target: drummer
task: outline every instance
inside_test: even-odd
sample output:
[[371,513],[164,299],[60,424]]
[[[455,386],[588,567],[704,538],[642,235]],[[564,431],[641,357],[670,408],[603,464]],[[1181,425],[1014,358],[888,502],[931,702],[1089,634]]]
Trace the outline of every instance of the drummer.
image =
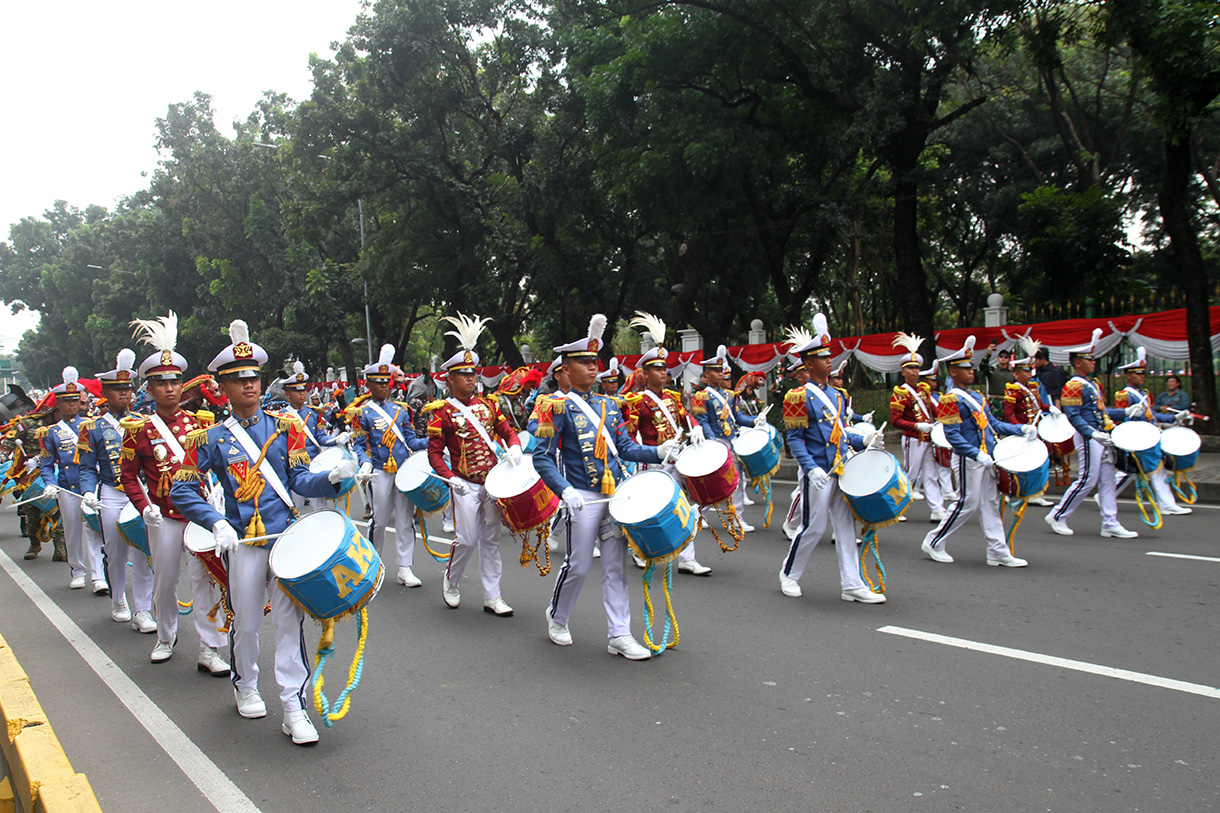
[[381,347],[378,361],[366,367],[364,372],[371,396],[351,411],[351,432],[360,466],[358,478],[361,482],[371,482],[372,498],[371,505],[370,538],[380,555],[384,549],[386,530],[392,521],[395,528],[397,568],[397,583],[406,587],[418,587],[423,583],[412,571],[415,540],[415,529],[412,504],[407,496],[396,488],[395,478],[399,465],[413,452],[425,449],[428,442],[415,433],[410,408],[402,402],[390,400],[392,388],[394,345],[386,344]]
[[[667,359],[669,354],[665,346],[666,324],[660,318],[638,310],[630,325],[644,327],[655,345],[642,355],[636,373],[642,375],[645,387],[640,393],[627,396],[628,431],[637,434],[641,445],[655,447],[669,440],[681,440],[685,432],[689,431],[692,443],[704,443],[703,428],[691,419],[683,405],[680,393],[666,388],[669,381]],[[693,540],[678,554],[678,571],[701,576],[709,576],[713,570],[696,560]],[[667,460],[659,466],[676,478],[674,463]],[[644,464],[644,468],[652,468],[654,464]],[[638,567],[642,560],[636,561]]]
[[[1026,356],[1011,361],[1010,369],[1015,381],[1006,383],[1003,399],[1004,420],[1010,423],[1036,426],[1044,413],[1059,413],[1060,409],[1051,402],[1044,389],[1035,378],[1035,358],[1041,343],[1023,336],[1017,343]],[[1049,507],[1055,504],[1043,495],[1028,501],[1029,505]]]
[[[765,416],[745,416],[733,407],[734,393],[725,387],[731,371],[725,346],[720,344],[716,355],[702,361],[703,373],[707,386],[693,396],[691,410],[694,417],[702,427],[705,435],[708,439],[720,440],[730,445],[737,435],[739,426],[762,428],[766,422]],[[753,532],[756,528],[746,522],[744,514],[745,486],[747,480],[738,463],[738,485],[732,498],[743,533]]]
[[601,560],[603,602],[608,624],[607,651],[636,661],[651,658],[651,653],[632,636],[626,565],[627,545],[621,528],[611,519],[606,501],[623,477],[620,459],[652,464],[664,461],[679,443],[673,438],[652,449],[638,445],[628,436],[620,410],[612,398],[590,393],[596,379],[599,351],[606,321],[603,314],[594,314],[586,337],[553,349],[563,357],[563,367],[572,387],[569,397],[548,399],[540,404],[537,434],[541,449],[533,460],[545,484],[560,497],[567,511],[567,551],[545,614],[549,639],[559,646],[572,645],[569,619],[592,562],[594,546],[600,536],[603,553]]
[[1000,421],[993,416],[985,396],[970,387],[976,377],[972,359],[975,336],[968,336],[962,349],[940,360],[949,367],[952,386],[940,399],[937,416],[953,449],[953,464],[957,470],[960,498],[937,527],[928,533],[920,548],[936,562],[951,563],[955,560],[945,549],[947,539],[978,511],[987,548],[986,559],[989,566],[1025,567],[1029,562],[1013,555],[1005,542],[995,461],[992,455],[999,435],[1023,435],[1027,438],[1036,438],[1037,432],[1033,425],[1019,425]]
[[[427,429],[429,462],[436,473],[450,482],[455,528],[455,538],[442,582],[442,599],[449,608],[458,608],[460,601],[460,581],[471,555],[478,549],[485,612],[500,617],[511,617],[514,611],[501,596],[502,563],[498,544],[500,521],[495,502],[485,489],[486,476],[498,462],[499,446],[492,438],[499,437],[507,448],[507,465],[519,465],[522,459],[520,440],[493,399],[474,393],[480,357],[474,349],[485,320],[460,315],[443,319],[455,325],[460,349],[440,367],[447,375],[449,398],[428,404],[424,409],[430,416]],[[446,449],[450,461],[456,461],[452,469],[445,459]]]
[[[1124,410],[1128,420],[1132,420],[1166,424],[1181,423],[1190,415],[1189,410],[1170,413],[1155,412],[1150,394],[1144,388],[1147,368],[1145,347],[1137,347],[1137,357],[1133,362],[1119,367],[1126,375],[1126,387],[1115,394],[1115,407]],[[1169,485],[1165,466],[1161,466],[1147,476],[1161,515],[1183,515],[1193,513],[1189,507],[1179,506]],[[1115,492],[1119,495],[1136,477],[1129,472],[1119,472]]]
[[[348,446],[352,437],[347,430],[331,435],[320,421],[317,410],[306,405],[310,378],[306,372],[303,363],[298,360],[293,362],[293,372],[281,382],[284,390],[285,398],[289,405],[288,414],[300,420],[306,436],[306,450],[312,458],[321,452],[323,447]],[[298,511],[304,510],[306,499],[300,495],[293,493],[293,500]]]
[[891,344],[906,349],[901,366],[901,372],[904,382],[894,387],[890,400],[890,423],[902,431],[903,461],[904,469],[912,485],[912,499],[921,500],[925,497],[913,488],[916,482],[922,483],[930,511],[930,521],[936,523],[944,519],[945,511],[933,446],[931,442],[931,433],[936,416],[936,407],[930,395],[930,387],[920,380],[920,373],[924,359],[917,350],[924,340],[920,337],[899,331]]
[[[790,542],[795,536],[800,527],[801,507],[801,490],[798,476],[798,484],[792,491],[790,497],[790,505],[781,529]],[[804,387],[809,379],[808,372],[799,356],[786,356],[786,358],[794,359],[787,368],[787,373],[793,385],[780,391],[780,398],[788,389]],[[799,343],[803,343],[809,339],[805,338]],[[785,446],[789,445],[785,436]]]
[[[98,512],[103,531],[106,569],[112,603],[112,619],[118,623],[129,623],[136,632],[151,633],[157,630],[152,611],[154,577],[146,556],[122,538],[117,525],[121,511],[131,503],[121,489],[121,454],[124,432],[119,422],[126,418],[133,392],[135,353],[126,347],[117,354],[115,368],[97,375],[109,407],[105,414],[82,424],[78,442],[81,484],[85,503]],[[132,604],[128,605],[126,598],[127,574],[129,561],[132,575]],[[201,653],[201,662],[210,673],[214,660],[210,651]],[[133,621],[132,606],[136,612]],[[227,667],[220,674],[227,674]]]
[[[153,573],[152,612],[158,638],[150,657],[152,663],[164,663],[172,657],[178,634],[178,593],[187,518],[180,512],[171,496],[172,479],[185,458],[184,444],[189,433],[205,426],[204,419],[179,408],[182,378],[188,361],[176,351],[177,317],[171,310],[166,318],[133,321],[142,342],[154,350],[140,365],[139,374],[144,378],[154,402],[156,411],[146,417],[129,413],[119,424],[124,429],[120,478],[123,492],[144,519]],[[187,556],[187,568],[191,587],[194,625],[200,642],[197,669],[219,677],[228,674],[229,666],[217,651],[226,643],[215,621],[209,621],[205,610],[215,605],[219,592],[204,564],[193,556]],[[133,620],[144,632],[149,624],[138,612]]]
[[617,357],[611,357],[606,370],[597,374],[597,381],[602,393],[615,399],[621,408],[622,400],[619,396],[622,379],[619,363]]
[[[958,499],[954,483],[954,472],[951,463],[951,450],[936,447],[940,452],[934,451],[933,456],[937,463],[938,481],[940,485],[943,501],[950,504]],[[939,409],[941,384],[938,373],[939,361],[933,358],[930,368],[920,371],[920,380],[929,387],[929,396],[935,406]]]
[[[268,360],[265,350],[250,341],[246,323],[235,319],[228,330],[232,342],[209,363],[228,399],[233,415],[222,424],[194,430],[186,441],[186,460],[175,474],[171,494],[175,506],[193,522],[213,532],[217,554],[223,557],[227,568],[229,597],[234,615],[230,633],[236,706],[241,717],[262,718],[267,709],[258,691],[259,630],[262,625],[266,595],[270,593],[271,617],[275,630],[275,674],[284,715],[281,729],[297,746],[315,743],[319,737],[305,710],[311,674],[304,637],[304,613],[284,592],[270,583],[269,558],[274,541],[242,545],[241,538],[281,534],[297,516],[288,489],[313,497],[335,497],[340,482],[356,475],[356,462],[345,458],[332,472],[310,473],[307,440],[300,421],[260,409],[261,385],[258,368]],[[225,514],[220,513],[202,496],[200,486],[209,472],[217,476],[225,493]]]
[[856,539],[852,512],[839,489],[838,479],[849,447],[858,450],[883,444],[882,433],[874,429],[862,436],[845,425],[847,394],[830,386],[828,380],[832,367],[831,339],[825,314],[817,313],[813,320],[813,332],[806,343],[793,346],[792,351],[800,355],[810,377],[809,383],[790,391],[784,398],[783,413],[789,443],[800,467],[801,509],[800,526],[781,565],[779,580],[782,594],[793,598],[803,595],[799,583],[809,557],[830,523],[838,541],[836,545],[842,600],[866,603],[885,603],[886,597],[867,588],[861,575],[856,546],[846,541]]
[[1066,521],[1096,487],[1101,517],[1101,537],[1134,538],[1139,534],[1123,527],[1117,518],[1116,485],[1117,477],[1112,444],[1109,432],[1115,424],[1126,419],[1126,410],[1108,409],[1100,382],[1092,378],[1096,365],[1094,354],[1102,332],[1101,328],[1095,328],[1089,343],[1070,349],[1069,359],[1075,374],[1064,386],[1060,398],[1061,408],[1075,429],[1074,442],[1080,458],[1079,473],[1045,520],[1056,534],[1070,536],[1074,533]]

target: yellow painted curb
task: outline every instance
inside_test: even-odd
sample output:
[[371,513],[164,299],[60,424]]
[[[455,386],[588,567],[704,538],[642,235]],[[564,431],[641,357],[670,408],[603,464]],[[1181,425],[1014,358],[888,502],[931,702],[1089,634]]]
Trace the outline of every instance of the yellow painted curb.
[[14,796],[11,783],[8,777],[4,777],[0,782],[0,813],[15,813]]
[[33,813],[98,813],[100,809],[95,795],[85,774],[75,774],[70,780],[61,784],[45,784],[41,787],[38,801]]

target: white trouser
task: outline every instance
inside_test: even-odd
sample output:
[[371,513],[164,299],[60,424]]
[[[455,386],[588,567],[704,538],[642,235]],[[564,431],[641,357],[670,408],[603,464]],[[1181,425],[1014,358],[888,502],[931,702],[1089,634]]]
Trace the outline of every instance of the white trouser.
[[502,567],[499,545],[500,518],[493,501],[483,485],[463,480],[468,493],[462,495],[452,494],[451,505],[454,513],[455,537],[445,574],[452,585],[457,586],[460,582],[466,566],[476,549],[479,553],[480,571],[485,600],[499,598]]
[[952,460],[957,471],[960,491],[959,499],[938,526],[927,534],[924,543],[943,551],[947,538],[960,528],[977,512],[987,546],[987,555],[994,559],[1002,558],[1008,551],[1004,538],[1004,529],[1000,509],[997,472],[994,467],[988,468],[974,460],[954,454]]
[[800,580],[810,555],[824,534],[829,523],[834,533],[841,587],[844,591],[865,586],[860,570],[854,520],[849,507],[839,488],[837,475],[832,475],[830,481],[816,488],[807,473],[802,471],[797,485],[802,490],[800,526],[782,563],[780,574],[796,580]]
[[903,435],[902,444],[904,455],[904,468],[909,480],[913,483],[917,480],[921,483],[929,508],[933,511],[944,510],[943,497],[939,477],[939,467],[936,463],[933,446],[930,442]]
[[127,565],[131,561],[133,612],[150,611],[152,606],[153,576],[146,557],[143,552],[127,544],[118,531],[117,524],[120,513],[130,503],[125,494],[112,486],[101,484],[100,493],[101,506],[99,512],[103,532],[106,569],[112,601],[117,605],[125,601]]
[[370,483],[372,491],[372,517],[370,521],[370,539],[380,555],[385,558],[383,553],[386,528],[392,524],[395,530],[398,567],[412,567],[415,542],[414,507],[410,500],[395,487],[395,475],[376,468]]
[[[608,503],[587,504],[581,511],[569,512],[566,522],[567,545],[565,558],[558,574],[549,610],[556,623],[567,625],[583,584],[591,568],[594,543],[600,541],[603,602],[610,638],[631,634],[630,625],[631,619],[625,565],[627,546],[621,527],[610,518]],[[602,499],[603,495],[592,491],[580,490],[586,501]]]
[[1116,496],[1116,470],[1110,453],[1101,442],[1091,439],[1085,440],[1079,433],[1075,433],[1074,438],[1079,460],[1079,472],[1076,478],[1069,486],[1060,501],[1052,510],[1050,516],[1059,522],[1065,522],[1089,495],[1096,485],[1099,498],[1100,510],[1103,529],[1118,527]]
[[84,553],[90,572],[92,580],[108,580],[108,571],[105,556],[103,535],[93,530],[84,520],[82,508],[83,543]]
[[233,682],[238,691],[258,690],[259,633],[264,617],[264,602],[270,592],[271,618],[275,634],[274,669],[282,707],[285,712],[306,708],[311,672],[304,633],[304,614],[279,587],[269,570],[270,548],[241,545],[225,557],[228,576],[228,592],[234,616],[230,632],[230,650]]
[[[158,628],[157,635],[160,642],[172,643],[177,639],[178,607],[177,588],[184,549],[183,543],[187,522],[163,518],[159,526],[149,527],[147,531],[152,561],[153,579],[153,614]],[[201,644],[213,648],[224,646],[224,636],[220,633],[216,622],[209,621],[207,615],[218,599],[219,592],[204,565],[195,556],[187,554],[187,568],[192,590],[192,616]],[[218,623],[224,623],[223,614],[218,613]]]
[[[1169,484],[1167,470],[1162,466],[1148,476],[1149,483],[1152,489],[1156,503],[1160,509],[1177,510],[1179,506]],[[1129,484],[1135,480],[1135,475],[1125,472],[1117,472],[1117,479],[1115,491],[1116,495],[1120,494]]]
[[952,466],[944,466],[937,464],[938,476],[938,482],[940,487],[942,498],[942,502],[946,499],[951,497],[956,500],[956,491],[954,487],[954,471]]
[[803,475],[803,470],[798,467],[798,483],[791,492],[790,499],[790,506],[785,517],[782,530],[786,533],[793,535],[800,529],[802,513],[803,500],[800,479]]
[[101,563],[100,550],[95,555],[91,545],[86,545],[85,534],[86,529],[81,508],[81,498],[61,490],[57,496],[64,532],[71,579],[82,577],[97,579],[105,579],[105,573]]

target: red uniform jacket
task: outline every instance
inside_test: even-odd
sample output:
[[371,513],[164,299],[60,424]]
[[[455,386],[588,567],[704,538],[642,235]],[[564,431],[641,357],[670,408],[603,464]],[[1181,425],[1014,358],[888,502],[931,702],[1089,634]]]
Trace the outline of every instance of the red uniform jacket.
[[[166,518],[182,521],[187,519],[175,509],[169,497],[173,475],[182,464],[175,462],[167,444],[148,417],[133,416],[122,419],[121,423],[124,433],[121,457],[121,481],[124,493],[131,501],[136,509],[142,512],[151,500]],[[186,451],[186,436],[191,432],[211,424],[182,409],[164,421],[181,446]],[[140,485],[140,473],[148,490],[148,498]]]
[[[488,472],[498,463],[498,457],[464,416],[445,399],[428,403],[423,409],[430,414],[428,429],[428,460],[434,470],[442,477],[452,479],[455,475],[470,482],[481,484],[485,482]],[[476,394],[466,406],[479,421],[490,439],[501,438],[509,445],[520,446],[520,441],[495,401]],[[452,469],[445,463],[443,452],[449,450]]]
[[[930,441],[930,434],[918,432],[915,423],[936,423],[937,406],[932,399],[930,385],[921,381],[913,386],[919,397],[919,404],[904,384],[894,387],[890,402],[890,423],[901,430],[904,436]],[[919,405],[923,406],[922,412]]]

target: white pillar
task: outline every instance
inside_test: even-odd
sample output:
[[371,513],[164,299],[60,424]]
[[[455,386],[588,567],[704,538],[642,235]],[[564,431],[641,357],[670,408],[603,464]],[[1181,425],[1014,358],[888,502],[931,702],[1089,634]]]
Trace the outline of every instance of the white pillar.
[[[695,329],[685,329],[677,331],[681,339],[681,351],[685,352],[703,349],[703,338]],[[702,370],[699,365],[691,365],[687,367],[682,381],[683,389],[690,389],[698,382]]]
[[1004,298],[1001,294],[993,293],[987,297],[987,306],[984,310],[985,320],[985,327],[999,327],[1007,325],[1008,315],[1008,309],[1004,304]]

